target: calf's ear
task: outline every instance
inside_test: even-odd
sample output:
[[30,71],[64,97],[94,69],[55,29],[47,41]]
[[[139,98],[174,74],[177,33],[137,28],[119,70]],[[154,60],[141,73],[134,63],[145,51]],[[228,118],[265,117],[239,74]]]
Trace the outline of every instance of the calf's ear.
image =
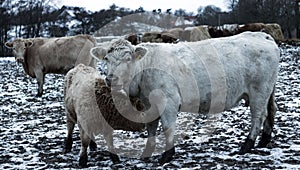
[[25,43],[26,48],[32,47],[33,43],[33,42],[29,40],[28,39]]
[[97,60],[104,60],[105,55],[106,57],[107,51],[105,48],[100,47],[93,47],[90,51],[91,56]]
[[11,42],[6,42],[5,45],[5,47],[10,48],[10,49],[13,48],[13,43]]
[[142,47],[136,47],[134,52],[134,56],[135,60],[139,60],[144,57],[147,52],[147,49]]

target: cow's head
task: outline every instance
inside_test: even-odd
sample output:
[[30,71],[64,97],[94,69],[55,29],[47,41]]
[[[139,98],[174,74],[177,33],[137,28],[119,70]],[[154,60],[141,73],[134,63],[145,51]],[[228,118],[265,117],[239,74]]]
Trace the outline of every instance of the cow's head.
[[33,44],[33,42],[29,40],[21,39],[17,39],[11,42],[6,42],[5,45],[6,47],[11,49],[13,50],[13,54],[17,62],[24,63],[24,58],[26,53],[26,49],[31,47]]
[[114,40],[111,44],[106,47],[97,47],[92,49],[91,52],[93,56],[95,56],[100,59],[105,61],[107,64],[107,74],[106,81],[109,86],[116,87],[121,87],[127,86],[131,83],[132,79],[135,75],[135,65],[137,60],[139,60],[145,56],[147,49],[138,46],[134,46],[128,41],[123,39]]

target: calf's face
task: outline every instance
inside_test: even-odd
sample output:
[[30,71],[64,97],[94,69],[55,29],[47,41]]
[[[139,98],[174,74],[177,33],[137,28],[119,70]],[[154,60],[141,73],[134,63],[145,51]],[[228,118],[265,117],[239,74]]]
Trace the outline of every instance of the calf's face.
[[17,62],[22,63],[24,63],[24,59],[26,52],[27,48],[30,48],[33,44],[33,42],[28,40],[17,39],[12,42],[6,42],[5,45],[6,47],[11,49],[13,50],[13,54]]

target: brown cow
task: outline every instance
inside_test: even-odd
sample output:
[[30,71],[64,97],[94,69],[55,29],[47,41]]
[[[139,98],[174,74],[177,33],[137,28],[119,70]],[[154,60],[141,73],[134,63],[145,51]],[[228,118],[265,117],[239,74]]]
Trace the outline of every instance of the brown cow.
[[94,67],[95,67],[96,63],[95,59],[91,57],[90,53],[90,49],[96,45],[95,39],[88,35],[79,35],[75,36],[56,38],[36,38],[24,39],[20,38],[16,39],[11,42],[5,42],[5,47],[13,49],[13,54],[17,62],[21,63],[25,72],[30,76],[37,79],[38,87],[38,91],[37,96],[39,97],[43,95],[43,90],[44,76],[48,73],[65,74],[72,68],[80,63]]

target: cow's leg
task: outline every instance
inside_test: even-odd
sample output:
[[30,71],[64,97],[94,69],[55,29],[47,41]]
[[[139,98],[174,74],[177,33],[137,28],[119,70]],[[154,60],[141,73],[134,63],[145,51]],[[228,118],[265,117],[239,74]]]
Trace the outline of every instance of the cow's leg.
[[91,140],[89,145],[90,149],[90,150],[95,151],[97,150],[97,145],[94,140]]
[[45,76],[43,72],[41,71],[43,70],[38,70],[40,69],[36,70],[35,71],[36,78],[37,80],[38,88],[38,92],[36,96],[39,97],[41,97],[43,93],[43,89],[44,77]]
[[87,149],[91,140],[90,138],[79,125],[80,132],[81,144],[81,151],[79,161],[79,166],[82,167],[87,167],[88,156],[87,153]]
[[75,124],[70,118],[68,115],[70,114],[68,112],[67,114],[67,137],[65,141],[65,148],[64,153],[67,153],[71,151],[72,147],[73,140],[72,137],[73,132]]
[[150,157],[151,157],[152,153],[154,152],[156,143],[155,141],[156,137],[156,133],[158,125],[158,123],[159,119],[157,119],[151,122],[147,123],[146,122],[146,127],[148,135],[147,142],[144,150],[141,156],[141,158],[146,158],[146,159]]
[[166,144],[165,151],[162,155],[161,159],[159,161],[160,164],[163,164],[172,160],[175,153],[174,141],[174,137],[176,128],[176,124],[177,114],[178,111],[177,107],[173,107],[173,105],[167,105],[165,111],[161,116],[162,128],[163,128],[166,139]]
[[113,143],[113,139],[112,132],[114,131],[108,131],[110,132],[106,133],[103,135],[108,147],[108,149],[110,153],[110,159],[111,159],[113,163],[120,163],[120,160],[117,154],[116,153]]
[[[257,137],[260,132],[262,125],[265,120],[267,116],[267,99],[251,99],[250,97],[250,102],[251,120],[251,127],[250,132],[244,144],[242,144],[239,154],[243,154],[248,153],[250,152],[252,148],[254,148],[255,141]],[[259,96],[261,95],[256,95]]]
[[274,124],[274,120],[275,114],[277,109],[275,101],[275,97],[274,90],[272,94],[270,97],[268,104],[268,115],[265,121],[264,122],[262,136],[259,143],[257,147],[266,147],[269,142],[270,144],[271,138],[271,134],[273,130]]

